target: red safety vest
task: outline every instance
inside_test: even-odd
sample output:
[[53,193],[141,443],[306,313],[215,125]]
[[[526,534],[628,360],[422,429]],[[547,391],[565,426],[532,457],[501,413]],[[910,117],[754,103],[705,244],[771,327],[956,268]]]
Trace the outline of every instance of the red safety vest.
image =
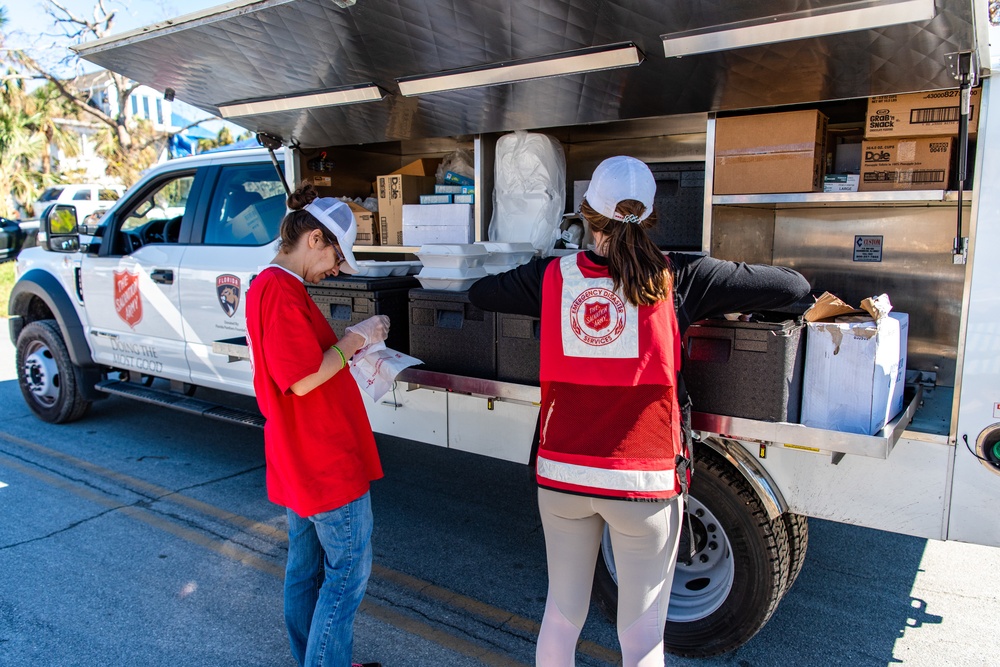
[[615,292],[607,268],[589,261],[584,252],[550,263],[543,278],[542,297],[540,376],[542,391],[541,434],[537,465],[538,484],[547,488],[604,497],[635,499],[669,498],[679,493],[674,462],[681,449],[680,417],[676,391],[676,372],[680,364],[680,342],[672,297],[651,306],[636,307]]

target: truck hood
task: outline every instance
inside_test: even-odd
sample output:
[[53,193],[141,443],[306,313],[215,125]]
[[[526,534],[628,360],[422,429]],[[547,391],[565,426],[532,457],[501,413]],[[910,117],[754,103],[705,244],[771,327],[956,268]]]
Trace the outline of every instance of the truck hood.
[[[989,64],[986,25],[978,25],[973,0],[679,0],[671,3],[660,0],[362,0],[343,8],[352,0],[239,0],[231,3],[76,47],[83,58],[161,91],[173,89],[177,98],[218,116],[233,102],[272,100],[372,84],[381,91],[377,101],[276,110],[259,106],[229,120],[307,148],[573,125],[680,114],[696,114],[957,87],[948,54],[973,50]],[[639,65],[411,96],[401,94],[398,80],[466,68],[486,68],[488,75],[525,58],[551,62],[552,57],[620,43],[634,43],[644,58]],[[858,21],[882,24],[913,19],[923,7],[933,18],[857,30]],[[732,48],[743,40],[769,42],[791,36],[791,40]],[[688,55],[666,57],[666,44]]]

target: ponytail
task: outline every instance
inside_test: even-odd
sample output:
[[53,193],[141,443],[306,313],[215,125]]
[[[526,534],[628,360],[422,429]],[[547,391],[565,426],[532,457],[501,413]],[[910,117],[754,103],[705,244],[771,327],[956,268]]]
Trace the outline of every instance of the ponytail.
[[[592,230],[601,232],[607,236],[607,246],[605,251],[608,261],[609,274],[613,281],[614,290],[635,306],[652,305],[658,302],[672,299],[673,273],[666,258],[649,237],[646,230],[656,224],[656,212],[652,212],[648,218],[637,223],[612,220],[596,212],[584,198],[580,211]],[[644,205],[638,201],[629,199],[619,202],[615,211],[640,218],[645,211]]]

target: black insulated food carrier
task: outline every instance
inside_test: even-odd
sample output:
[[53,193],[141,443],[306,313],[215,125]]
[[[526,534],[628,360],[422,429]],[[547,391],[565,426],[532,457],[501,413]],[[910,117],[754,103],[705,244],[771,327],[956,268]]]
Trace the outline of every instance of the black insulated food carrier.
[[421,368],[433,371],[493,380],[497,379],[496,336],[496,314],[480,309],[470,304],[467,291],[454,291],[419,289],[412,289],[409,293],[409,354],[421,360],[424,364]]
[[774,322],[748,322],[717,320],[703,320],[690,325],[683,339],[683,377],[695,411],[765,421],[798,423],[800,412],[805,339],[803,323],[793,320]]
[[326,279],[317,284],[306,284],[307,291],[339,338],[344,336],[346,328],[375,315],[387,315],[391,321],[386,347],[408,354],[409,345],[408,318],[408,293],[417,283],[416,279],[408,276],[371,278],[338,276]]
[[501,381],[539,386],[540,340],[540,320],[534,317],[501,313],[497,317],[497,379]]

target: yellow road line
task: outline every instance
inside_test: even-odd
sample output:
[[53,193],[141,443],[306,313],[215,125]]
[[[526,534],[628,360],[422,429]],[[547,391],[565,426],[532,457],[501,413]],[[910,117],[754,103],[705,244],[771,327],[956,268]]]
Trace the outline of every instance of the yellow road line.
[[[89,462],[10,434],[0,432],[0,439],[6,440],[95,475],[118,482],[160,500],[168,500],[216,519],[230,523],[247,532],[287,544],[287,533],[268,524],[256,521],[169,489]],[[373,563],[372,575],[416,593],[497,623],[538,637],[539,623],[390,568]],[[578,651],[590,657],[613,664],[621,661],[620,653],[590,641],[580,641]],[[257,557],[241,549],[245,555],[234,559],[256,567],[244,559]],[[233,559],[233,556],[208,545],[211,549]],[[189,531],[209,542],[216,542],[194,531]],[[165,523],[183,531],[187,530],[161,519]],[[225,543],[228,549],[240,549],[229,543]],[[182,539],[188,538],[168,530]],[[283,577],[283,570],[276,576]]]
[[[228,559],[233,560],[280,579],[284,577],[284,568],[227,541],[212,538],[198,531],[186,528],[159,516],[150,510],[130,505],[124,505],[112,498],[51,474],[12,460],[8,456],[4,465],[37,479],[48,485],[71,493],[101,506],[114,510],[189,542],[210,550]],[[450,634],[423,622],[404,615],[390,608],[365,598],[360,609],[371,616],[411,634],[432,642],[457,653],[477,659],[486,664],[501,667],[528,667],[523,663]]]

